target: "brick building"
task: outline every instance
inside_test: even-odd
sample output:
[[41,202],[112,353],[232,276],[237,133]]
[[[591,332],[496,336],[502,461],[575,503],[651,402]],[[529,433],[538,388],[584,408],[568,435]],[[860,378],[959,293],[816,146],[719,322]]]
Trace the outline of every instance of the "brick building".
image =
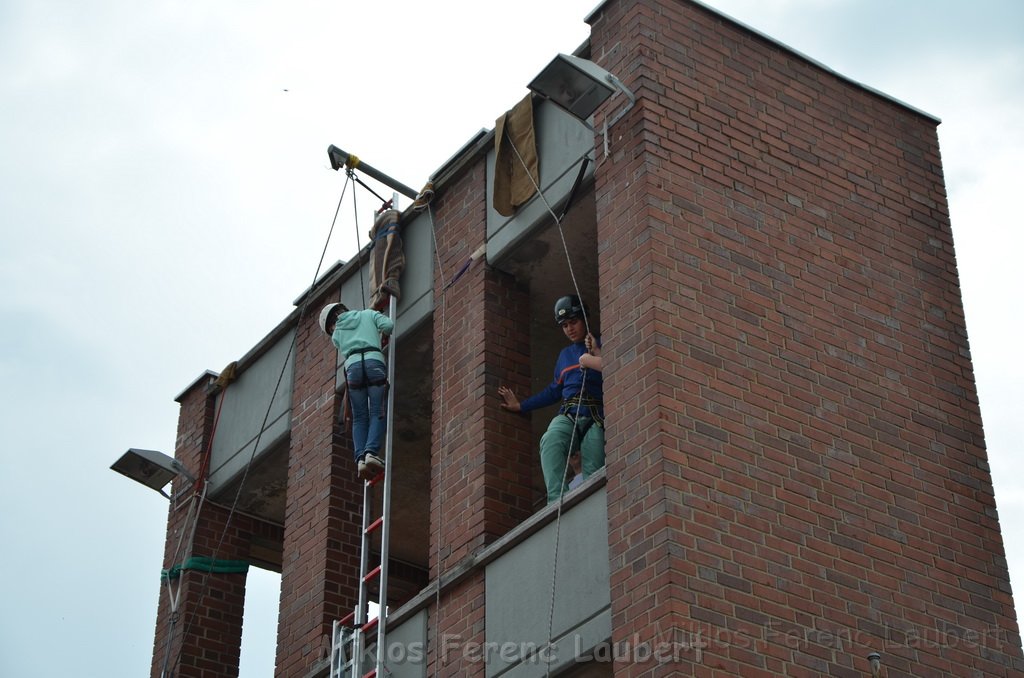
[[[395,339],[394,494],[389,586],[389,671],[396,676],[612,676],[866,676],[868,653],[879,652],[884,676],[1016,676],[1024,664],[989,472],[960,294],[937,137],[937,119],[847,79],[696,2],[685,0],[607,0],[588,17],[591,39],[575,53],[614,74],[635,94],[635,106],[614,95],[597,110],[590,127],[544,99],[533,105],[542,192],[506,218],[493,208],[495,133],[479,133],[433,176],[436,194],[429,210],[402,212],[406,257]],[[170,505],[165,568],[203,557],[269,568],[282,574],[276,675],[325,676],[332,623],[350,612],[356,598],[362,489],[337,422],[338,356],[315,322],[327,301],[363,306],[366,268],[359,258],[332,269],[297,299],[295,311],[238,362],[236,379],[226,387],[209,371],[182,392],[176,458],[208,477],[205,503],[179,491]],[[500,410],[497,386],[510,383],[523,395],[546,383],[562,338],[551,317],[552,302],[575,288],[567,262],[604,338],[607,467],[558,506],[545,506],[535,449],[550,416],[522,417]],[[246,574],[184,568],[175,612],[161,592],[152,675],[169,666],[180,676],[236,676]],[[487,256],[450,287],[451,275],[483,245]],[[559,228],[548,210],[564,206],[583,165],[583,179]]]

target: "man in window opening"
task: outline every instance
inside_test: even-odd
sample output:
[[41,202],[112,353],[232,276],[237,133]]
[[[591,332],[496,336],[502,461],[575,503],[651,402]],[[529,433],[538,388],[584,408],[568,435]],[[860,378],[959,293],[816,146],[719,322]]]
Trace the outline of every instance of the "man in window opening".
[[381,334],[390,335],[394,327],[393,321],[387,316],[373,309],[352,311],[339,302],[324,306],[319,319],[321,329],[330,336],[337,349],[345,358],[344,364],[347,396],[351,410],[354,459],[357,465],[357,476],[364,480],[370,480],[385,469],[385,460],[379,455],[386,421],[387,372],[381,347]]
[[500,406],[508,411],[524,413],[561,402],[558,414],[553,418],[540,442],[540,456],[548,503],[556,502],[567,488],[566,470],[569,453],[574,449],[581,450],[583,479],[587,478],[605,465],[602,362],[599,340],[589,332],[587,308],[575,294],[558,299],[554,307],[555,319],[571,343],[560,352],[554,368],[554,380],[542,391],[520,401],[509,387],[500,385],[498,392],[503,401]]

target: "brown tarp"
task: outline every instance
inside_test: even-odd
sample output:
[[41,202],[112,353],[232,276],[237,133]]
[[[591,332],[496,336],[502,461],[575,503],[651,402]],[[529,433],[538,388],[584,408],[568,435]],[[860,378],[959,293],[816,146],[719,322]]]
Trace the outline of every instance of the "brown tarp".
[[538,159],[534,129],[532,94],[528,94],[519,103],[496,120],[495,137],[495,158],[493,207],[502,216],[511,216],[517,208],[528,201],[536,192],[535,184],[539,185]]
[[399,280],[405,264],[405,256],[399,226],[399,211],[389,208],[378,215],[370,232],[370,237],[374,244],[371,250],[370,277],[372,291],[371,307],[382,311],[386,308],[389,295],[395,297],[396,301],[400,299],[400,285]]

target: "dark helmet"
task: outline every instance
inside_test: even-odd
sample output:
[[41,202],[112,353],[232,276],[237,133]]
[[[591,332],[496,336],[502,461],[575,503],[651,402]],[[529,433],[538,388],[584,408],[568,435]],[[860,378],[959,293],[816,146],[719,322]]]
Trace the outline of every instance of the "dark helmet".
[[554,312],[556,323],[561,324],[565,321],[570,319],[583,317],[587,311],[586,307],[575,294],[562,297],[556,301],[554,308]]

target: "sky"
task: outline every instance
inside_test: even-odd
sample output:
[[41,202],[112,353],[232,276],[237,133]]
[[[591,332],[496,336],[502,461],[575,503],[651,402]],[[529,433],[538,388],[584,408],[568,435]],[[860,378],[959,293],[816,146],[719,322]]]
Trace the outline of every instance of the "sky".
[[[464,1],[354,3],[341,1],[7,0],[0,4],[0,421],[5,438],[0,453],[0,676],[90,676],[149,675],[168,505],[162,496],[108,469],[129,446],[173,452],[178,412],[174,398],[206,370],[217,371],[243,355],[293,309],[293,301],[314,279],[322,253],[327,264],[352,257],[369,226],[373,200],[361,195],[362,218],[348,195],[333,236],[327,239],[345,176],[330,169],[326,149],[333,143],[407,185],[418,187],[470,138],[521,99],[530,80],[559,52],[571,53],[586,39],[593,0],[519,0],[513,4]],[[711,0],[706,4],[859,82],[943,120],[938,128],[971,349],[1012,583],[1024,586],[1024,489],[1022,368],[1017,343],[1022,333],[1019,260],[1024,234],[1018,205],[1024,136],[1024,2],[1007,0]],[[241,678],[272,676],[279,577],[256,570],[250,573],[243,643]]]

